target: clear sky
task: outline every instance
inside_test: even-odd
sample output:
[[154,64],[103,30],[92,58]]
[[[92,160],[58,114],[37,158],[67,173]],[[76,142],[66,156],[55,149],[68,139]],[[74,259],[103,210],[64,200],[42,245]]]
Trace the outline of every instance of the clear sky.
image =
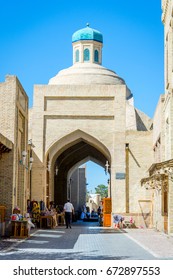
[[[103,34],[104,45],[103,50],[103,66],[115,71],[121,77],[125,80],[127,85],[133,93],[135,102],[135,107],[152,117],[160,94],[164,93],[164,78],[163,69],[164,63],[163,56],[163,26],[161,20],[161,0],[95,0],[79,1],[75,0],[71,1],[53,0],[12,0],[4,1],[0,0],[1,13],[0,20],[0,82],[4,82],[6,74],[16,75],[19,79],[29,97],[31,108],[33,100],[33,88],[34,84],[47,84],[50,78],[56,75],[59,71],[72,65],[72,51],[71,38],[73,33],[77,30],[85,27],[87,22],[90,22],[90,27],[98,30]],[[98,176],[91,176],[88,178],[89,186],[96,186],[98,182],[93,178]],[[107,182],[107,178],[105,178],[99,180]],[[90,170],[94,170],[92,165]],[[95,168],[95,174],[98,172]]]

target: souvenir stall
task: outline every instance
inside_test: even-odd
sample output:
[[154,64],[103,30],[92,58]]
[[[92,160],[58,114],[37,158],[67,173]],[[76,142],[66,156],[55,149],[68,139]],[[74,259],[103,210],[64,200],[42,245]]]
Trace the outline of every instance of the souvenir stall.
[[13,214],[11,216],[12,234],[11,238],[19,238],[21,239],[26,238],[30,236],[30,231],[31,227],[34,227],[34,225],[31,221],[31,219],[29,213],[26,213],[23,217],[20,212],[20,208],[16,206],[13,210]]
[[57,222],[57,213],[53,202],[50,202],[50,205],[48,210],[45,206],[45,204],[42,200],[38,202],[38,201],[33,200],[33,201],[28,200],[27,203],[27,209],[31,216],[33,224],[37,227],[40,228],[54,228],[58,225]]
[[58,225],[57,222],[57,212],[53,210],[45,210],[47,211],[43,211],[40,216],[40,228],[54,228]]

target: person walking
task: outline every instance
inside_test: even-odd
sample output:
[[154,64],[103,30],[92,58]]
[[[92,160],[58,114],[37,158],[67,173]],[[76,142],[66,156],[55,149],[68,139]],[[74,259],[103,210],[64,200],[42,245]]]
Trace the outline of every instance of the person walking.
[[72,202],[71,204],[69,199],[68,198],[67,203],[64,204],[65,220],[66,224],[66,228],[70,227],[71,228],[72,213],[74,213],[74,208],[72,204]]

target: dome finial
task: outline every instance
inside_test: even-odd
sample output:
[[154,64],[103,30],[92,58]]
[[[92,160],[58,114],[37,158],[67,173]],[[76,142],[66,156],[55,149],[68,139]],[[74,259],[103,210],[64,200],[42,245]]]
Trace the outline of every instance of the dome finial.
[[85,25],[88,27],[91,25],[88,23]]

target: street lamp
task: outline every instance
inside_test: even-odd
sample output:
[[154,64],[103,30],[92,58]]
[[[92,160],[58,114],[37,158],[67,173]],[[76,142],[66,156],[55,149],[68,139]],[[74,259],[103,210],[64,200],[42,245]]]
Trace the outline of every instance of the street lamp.
[[26,170],[30,169],[31,170],[32,169],[32,165],[34,160],[31,154],[31,151],[30,153],[29,164],[26,165],[27,152],[25,151],[23,151],[22,154],[22,160],[19,160],[19,163],[25,167],[25,169],[28,169]]
[[56,177],[58,174],[58,169],[59,171],[58,166],[56,166],[55,171]]
[[109,166],[110,166],[108,161],[106,161],[105,168],[105,172],[106,176],[109,171]]

